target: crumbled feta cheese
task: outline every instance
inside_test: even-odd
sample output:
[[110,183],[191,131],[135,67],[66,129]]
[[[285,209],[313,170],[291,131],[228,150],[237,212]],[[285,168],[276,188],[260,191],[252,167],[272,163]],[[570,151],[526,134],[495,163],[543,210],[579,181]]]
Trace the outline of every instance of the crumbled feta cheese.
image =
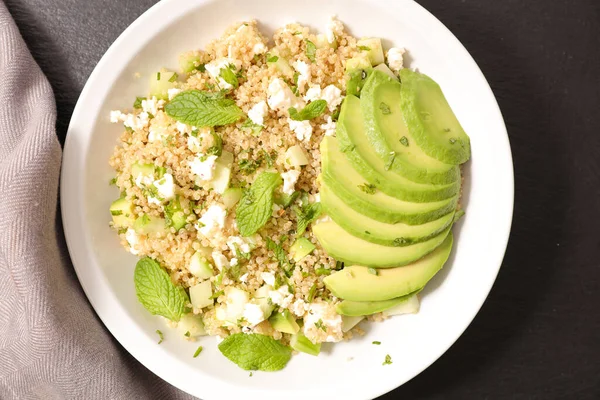
[[165,173],[161,179],[154,181],[154,185],[156,188],[161,198],[165,200],[169,200],[175,197],[176,185],[174,182],[172,174]]
[[264,313],[262,309],[259,305],[251,303],[247,303],[244,308],[243,316],[249,324],[253,326],[258,324],[264,321],[265,317]]
[[403,68],[403,56],[405,53],[407,51],[403,48],[392,47],[394,48],[389,49],[387,55],[387,62],[390,69],[396,72]]
[[[246,273],[239,277],[240,282],[245,283],[247,282],[248,278],[248,273]],[[230,260],[233,261],[233,260],[234,259]],[[237,259],[236,260],[237,262]]]
[[249,244],[242,238],[238,236],[230,236],[227,240],[227,245],[229,249],[230,249],[232,253],[236,254],[236,249],[243,253],[249,253],[251,252],[251,248]]
[[182,134],[188,134],[191,132],[192,128],[188,125],[177,121],[175,125],[177,131]]
[[332,112],[340,105],[343,99],[341,90],[334,85],[329,85],[323,89],[321,95],[321,99],[326,100],[329,110]]
[[303,102],[295,96],[288,85],[280,78],[275,78],[270,83],[268,87],[268,98],[267,102],[270,108],[276,110],[280,110],[282,109],[286,111],[291,107],[296,107],[303,106]]
[[124,115],[121,111],[117,110],[115,110],[110,112],[110,119],[111,123],[116,123],[120,122],[124,120]]
[[288,121],[290,129],[295,132],[297,139],[301,141],[305,140],[309,141],[312,135],[313,128],[309,121],[305,120],[301,121],[296,121],[289,118],[288,117]]
[[142,112],[136,116],[136,115],[132,114],[125,114],[121,116],[121,120],[123,120],[125,126],[137,131],[141,130],[148,126],[149,122],[149,114],[146,112]]
[[324,124],[320,125],[321,129],[323,129],[325,133],[326,136],[334,136],[336,132],[336,126],[337,126],[336,122],[332,120],[331,116],[327,116],[327,122]]
[[189,150],[195,153],[197,153],[201,151],[201,144],[200,140],[196,137],[192,136],[189,136],[187,140],[187,145]]
[[202,180],[208,181],[212,179],[214,175],[215,163],[217,156],[211,155],[212,156],[207,156],[205,160],[202,160],[201,157],[195,157],[189,164],[192,172],[196,175]]
[[218,82],[219,86],[223,89],[231,89],[233,86],[225,81],[220,75],[222,69],[232,66],[235,73],[241,68],[241,62],[229,57],[225,57],[206,64],[205,66],[206,70],[211,77]]
[[256,54],[264,54],[267,50],[267,48],[265,44],[261,42],[257,43],[253,46],[253,53]]
[[314,202],[320,202],[320,193],[316,193],[314,196]]
[[303,99],[307,102],[313,101],[321,99],[321,87],[318,85],[312,85],[307,91]]
[[159,141],[166,137],[168,135],[167,131],[165,127],[160,125],[153,125],[149,127],[148,141],[150,142],[154,142]]
[[221,252],[217,251],[213,251],[212,253],[212,257],[216,267],[217,267],[221,272],[224,268],[229,266],[229,262],[227,259]]
[[154,177],[153,173],[148,173],[150,174],[140,174],[135,178],[135,182],[136,186],[143,189],[150,185],[154,183]]
[[167,90],[167,92],[169,101],[173,100],[180,92],[181,94],[181,90],[177,88],[171,88]]
[[125,235],[130,248],[129,250],[131,254],[135,255],[139,255],[139,251],[135,248],[139,243],[139,237],[134,229],[130,228],[128,228]]
[[301,299],[297,299],[290,307],[290,309],[292,313],[299,317],[304,317],[310,306],[310,305],[303,300]]
[[273,273],[267,272],[262,272],[260,276],[261,276],[261,278],[267,285],[274,286],[275,282],[275,278]]
[[238,265],[238,259],[234,257],[229,261],[229,266],[232,267],[234,267]]
[[286,172],[280,174],[283,179],[283,187],[282,192],[288,195],[292,195],[295,190],[295,185],[297,181],[301,171],[295,170],[290,170]]
[[343,339],[342,324],[342,317],[335,310],[335,306],[329,304],[324,302],[318,303],[311,303],[307,313],[304,317],[304,333],[309,339],[315,343],[326,342],[338,342]]
[[267,105],[265,101],[261,101],[253,106],[248,112],[248,116],[252,122],[258,125],[264,125],[264,117],[268,114],[268,109]]
[[142,100],[141,104],[142,108],[143,111],[149,113],[153,115],[155,115],[158,113],[159,109],[163,108],[164,104],[164,100],[159,100],[154,96],[151,98]]
[[152,204],[159,206],[162,205],[162,200],[156,197],[151,196],[147,196],[149,197],[147,198],[149,203]]
[[327,39],[329,43],[335,43],[337,36],[341,36],[344,30],[344,26],[342,22],[338,20],[336,16],[332,16],[328,22],[326,26],[326,33]]
[[293,300],[294,296],[290,293],[287,285],[283,285],[278,289],[269,291],[269,297],[273,303],[278,305],[284,308],[286,308],[290,305]]
[[208,209],[202,216],[196,226],[196,228],[203,236],[208,238],[212,234],[220,230],[224,227],[226,214],[226,210],[222,206],[218,205],[211,205]]
[[307,85],[310,79],[310,65],[303,61],[299,60],[292,64],[294,68],[299,74],[297,81],[297,87],[300,92],[303,92],[305,85]]

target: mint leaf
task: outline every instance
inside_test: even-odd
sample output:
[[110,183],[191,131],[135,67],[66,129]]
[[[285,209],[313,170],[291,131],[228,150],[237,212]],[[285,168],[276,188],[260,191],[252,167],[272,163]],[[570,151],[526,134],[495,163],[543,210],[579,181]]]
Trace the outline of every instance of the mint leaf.
[[308,40],[306,42],[306,56],[313,62],[315,62],[316,56],[316,49],[317,51],[316,45],[312,42]]
[[223,93],[216,93],[204,92],[197,90],[189,90],[180,93],[174,97],[172,101],[165,106],[166,113],[172,118],[183,123],[194,126],[220,126],[234,123],[244,116],[242,110],[237,106],[233,100],[225,98]]
[[272,216],[273,196],[274,189],[282,183],[282,178],[278,173],[268,172],[262,172],[256,179],[249,190],[245,191],[242,198],[237,205],[236,214],[236,221],[241,234],[244,236],[250,236],[257,232],[268,220]]
[[250,119],[248,118],[241,126],[242,129],[249,129],[254,136],[259,136],[263,128],[263,126],[255,123]]
[[362,51],[370,51],[371,49],[370,47],[361,45],[357,47],[359,48],[358,49]]
[[209,148],[208,149],[206,154],[209,155],[214,155],[218,157],[222,156],[223,146],[223,142],[222,137],[213,130],[211,133],[214,141],[214,144]]
[[183,288],[176,286],[171,280],[167,272],[155,261],[148,257],[143,257],[136,265],[134,276],[135,288],[138,299],[143,306],[153,315],[160,315],[172,321],[179,321],[185,310],[185,305],[189,300],[187,295]]
[[316,100],[308,104],[305,108],[300,111],[293,107],[288,109],[289,114],[291,119],[296,121],[309,120],[313,119],[318,117],[324,113],[327,107],[327,102],[324,100]]
[[286,276],[291,277],[291,273],[294,267],[290,262],[282,246],[278,244],[269,238],[266,238],[267,245],[267,249],[271,250],[274,252],[276,260],[278,261],[279,265],[285,272]]
[[220,77],[226,82],[235,88],[239,87],[239,82],[235,72],[233,70],[234,66],[230,65],[225,68],[220,69]]
[[266,61],[269,63],[274,63],[278,61],[279,57],[277,55],[273,55],[269,53],[267,53],[266,57]]
[[217,346],[223,355],[243,369],[246,370],[275,371],[283,369],[291,357],[291,349],[272,338],[264,335],[239,333],[228,336]]
[[292,208],[296,214],[297,218],[297,231],[296,233],[297,237],[301,236],[306,230],[309,225],[313,222],[321,215],[322,211],[322,207],[320,203],[315,203],[313,204],[305,205],[301,208],[296,206]]

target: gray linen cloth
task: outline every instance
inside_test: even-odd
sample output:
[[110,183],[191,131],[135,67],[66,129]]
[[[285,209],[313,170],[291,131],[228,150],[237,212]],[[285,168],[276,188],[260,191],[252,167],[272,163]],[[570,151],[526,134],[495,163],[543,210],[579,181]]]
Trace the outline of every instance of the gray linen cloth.
[[191,399],[144,368],[120,347],[97,318],[80,287],[69,261],[57,212],[57,200],[61,151],[55,132],[56,109],[52,89],[28,50],[4,4],[0,0],[0,400],[19,399]]

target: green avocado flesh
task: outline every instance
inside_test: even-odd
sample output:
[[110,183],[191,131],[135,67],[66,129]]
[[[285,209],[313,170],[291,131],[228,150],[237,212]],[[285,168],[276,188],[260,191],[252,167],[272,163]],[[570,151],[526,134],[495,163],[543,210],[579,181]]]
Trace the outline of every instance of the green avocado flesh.
[[400,76],[402,81],[400,106],[407,126],[415,142],[428,155],[446,164],[462,164],[470,158],[470,140],[457,119],[438,84],[426,75],[407,69],[401,69]]
[[389,165],[378,155],[370,144],[365,131],[364,121],[360,105],[360,100],[355,96],[347,96],[342,105],[337,127],[336,134],[342,149],[346,149],[345,154],[352,165],[366,181],[377,186],[383,193],[401,200],[416,202],[429,202],[447,199],[457,194],[460,189],[460,178],[452,183],[444,185],[422,184],[414,182],[390,170]]
[[348,206],[338,197],[333,192],[326,184],[322,184],[320,190],[320,200],[325,213],[331,217],[339,226],[352,235],[358,238],[374,243],[386,246],[405,246],[425,241],[439,234],[447,228],[453,223],[455,213],[452,212],[436,220],[420,225],[410,225],[399,223],[395,224],[391,224],[380,222],[365,216]]
[[410,265],[389,269],[377,269],[377,275],[370,273],[368,268],[363,266],[349,266],[325,278],[324,282],[326,286],[336,297],[346,300],[367,302],[388,300],[407,295],[424,287],[431,278],[441,269],[448,258],[452,248],[453,238],[451,231],[442,244],[433,252]]
[[348,316],[363,316],[370,315],[385,311],[405,302],[415,295],[415,293],[409,293],[411,294],[387,300],[377,301],[357,302],[359,301],[344,300],[336,305],[336,310],[338,314]]
[[401,107],[401,84],[380,71],[373,71],[365,84],[361,94],[361,107],[364,117],[367,136],[376,153],[384,160],[390,164],[390,170],[418,183],[441,184],[449,184],[459,180],[459,168],[455,165],[443,163],[431,157],[421,149],[405,124]]
[[403,247],[397,247],[385,246],[369,242],[351,235],[333,221],[325,221],[312,226],[313,232],[329,256],[350,265],[359,265],[378,268],[393,268],[411,263],[434,251],[444,240],[450,230],[450,226],[438,235],[426,241]]
[[366,182],[362,177],[352,166],[345,155],[340,149],[337,139],[333,137],[325,137],[321,143],[322,181],[341,199],[349,206],[364,215],[381,222],[390,223],[396,223],[400,222],[411,225],[423,224],[437,219],[455,210],[458,198],[456,195],[449,199],[436,202],[422,203],[407,202],[387,195],[376,188],[373,193],[367,193],[364,186]]

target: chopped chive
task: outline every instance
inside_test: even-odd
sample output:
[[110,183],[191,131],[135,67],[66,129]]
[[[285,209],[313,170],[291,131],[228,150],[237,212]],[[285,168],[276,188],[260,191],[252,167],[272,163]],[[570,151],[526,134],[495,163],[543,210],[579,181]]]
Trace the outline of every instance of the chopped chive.
[[186,331],[184,335],[184,336],[189,338],[191,335],[192,334],[188,331]]
[[159,339],[158,344],[161,344],[162,343],[164,339],[164,335],[163,335],[162,331],[158,330],[156,330],[156,332],[159,336]]
[[202,346],[199,346],[195,352],[193,356],[193,358],[199,357],[197,356],[202,352],[203,348]]
[[117,178],[115,178],[117,177],[113,178],[109,181],[109,185],[114,186],[112,185],[116,185],[117,182]]
[[118,216],[123,214],[124,213],[120,210],[111,210],[111,215],[114,216]]
[[157,75],[156,76],[158,81],[162,80],[161,79],[161,72],[157,72]]
[[325,275],[329,275],[331,272],[331,270],[326,268],[317,268],[316,267],[315,272],[317,276]]
[[406,136],[402,136],[399,141],[400,141],[400,142],[403,146],[407,146],[409,145],[408,138],[407,140]]
[[374,194],[376,191],[376,186],[372,184],[364,183],[366,184],[357,185],[359,189],[360,189],[367,194]]
[[368,268],[368,271],[369,273],[377,276],[378,274],[377,270],[373,268]]
[[376,345],[380,345],[382,343],[379,341],[373,341],[372,344]]
[[318,328],[325,332],[327,331],[327,329],[324,324],[322,320],[323,319],[319,319],[314,325]]
[[386,103],[382,102],[381,102],[379,107],[382,113],[382,114],[387,115],[391,113],[391,109],[390,108]]
[[174,82],[178,79],[178,75],[177,73],[173,73],[173,74],[169,79],[168,81],[170,82]]
[[392,360],[390,355],[388,353],[385,357],[385,360],[382,365],[387,365],[392,364]]
[[309,290],[308,296],[307,299],[307,303],[311,303],[313,301],[316,291],[317,287],[316,284],[313,284]]

